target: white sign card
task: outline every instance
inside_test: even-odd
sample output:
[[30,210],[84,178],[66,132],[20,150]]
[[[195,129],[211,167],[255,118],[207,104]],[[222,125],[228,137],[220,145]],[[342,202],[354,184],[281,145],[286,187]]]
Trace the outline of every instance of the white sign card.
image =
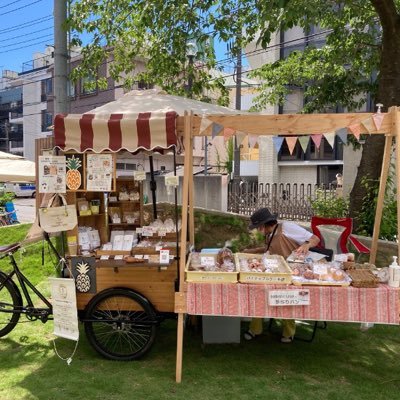
[[301,289],[297,290],[273,290],[269,291],[268,296],[268,304],[271,306],[295,306],[310,305],[310,293],[309,289]]
[[55,156],[49,155],[47,156],[39,156],[39,193],[66,193],[66,156]]
[[86,154],[86,191],[112,191],[113,169],[113,154]]
[[54,323],[54,334],[59,337],[77,341],[79,339],[78,318],[75,283],[73,278],[49,278],[49,284],[50,282],[53,309]]
[[200,257],[201,265],[203,266],[207,266],[211,267],[215,265],[215,258],[212,256],[202,256]]
[[134,171],[134,180],[137,181],[142,181],[146,180],[146,172],[143,170],[139,170],[141,171]]
[[165,176],[165,185],[167,186],[178,187],[179,185],[179,177],[177,176]]
[[170,257],[169,256],[169,250],[162,249],[161,251],[160,249],[160,264],[169,264]]

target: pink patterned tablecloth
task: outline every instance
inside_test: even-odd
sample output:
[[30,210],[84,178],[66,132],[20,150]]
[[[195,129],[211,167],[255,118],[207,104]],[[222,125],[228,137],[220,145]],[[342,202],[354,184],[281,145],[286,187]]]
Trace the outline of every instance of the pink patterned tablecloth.
[[266,317],[286,319],[295,319],[346,322],[369,322],[387,324],[399,324],[399,289],[390,287],[386,285],[381,285],[377,288],[362,288],[346,287],[310,286],[304,287],[310,290],[310,305],[304,306],[269,306],[268,301],[268,293],[272,290],[299,290],[298,286],[286,285],[222,284],[187,283],[187,313],[194,315],[235,316],[250,317]]

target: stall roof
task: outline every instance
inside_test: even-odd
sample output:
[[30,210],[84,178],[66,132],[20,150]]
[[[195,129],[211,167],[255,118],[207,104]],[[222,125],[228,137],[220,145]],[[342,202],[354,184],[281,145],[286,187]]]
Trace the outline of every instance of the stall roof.
[[22,157],[18,156],[8,153],[0,152],[0,182],[35,182],[35,163],[31,161],[27,160]]
[[185,111],[191,111],[196,115],[212,114],[216,115],[237,114],[241,112],[224,107],[168,94],[159,90],[146,90],[144,91],[131,91],[118,100],[108,103],[83,114],[60,114],[56,116],[54,125],[55,139],[55,144],[63,150],[71,150],[82,152],[89,150],[100,152],[105,150],[116,151],[123,149],[133,152],[140,150],[157,150],[170,148],[178,144],[176,133],[176,119],[178,115],[183,116]]

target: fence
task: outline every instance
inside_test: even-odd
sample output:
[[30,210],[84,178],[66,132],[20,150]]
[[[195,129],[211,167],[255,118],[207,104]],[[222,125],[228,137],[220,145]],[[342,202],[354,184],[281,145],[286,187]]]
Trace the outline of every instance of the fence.
[[291,220],[300,220],[309,221],[313,214],[311,206],[311,202],[316,196],[316,192],[319,188],[327,196],[333,196],[337,193],[335,185],[323,186],[307,184],[259,184],[255,182],[244,182],[230,181],[228,188],[228,211],[240,214],[249,215],[259,208],[266,207],[273,213],[279,213],[279,218]]

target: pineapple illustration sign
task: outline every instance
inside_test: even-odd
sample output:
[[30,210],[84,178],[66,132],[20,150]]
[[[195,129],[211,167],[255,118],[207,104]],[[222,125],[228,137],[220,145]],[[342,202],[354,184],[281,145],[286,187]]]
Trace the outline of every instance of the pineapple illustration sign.
[[79,293],[96,293],[96,282],[95,261],[95,257],[74,257],[72,260],[72,272],[75,282],[76,291]]
[[68,155],[66,161],[66,166],[67,170],[66,177],[66,184],[69,190],[73,190],[74,191],[78,190],[82,188],[83,181],[82,177],[83,155],[77,154]]

